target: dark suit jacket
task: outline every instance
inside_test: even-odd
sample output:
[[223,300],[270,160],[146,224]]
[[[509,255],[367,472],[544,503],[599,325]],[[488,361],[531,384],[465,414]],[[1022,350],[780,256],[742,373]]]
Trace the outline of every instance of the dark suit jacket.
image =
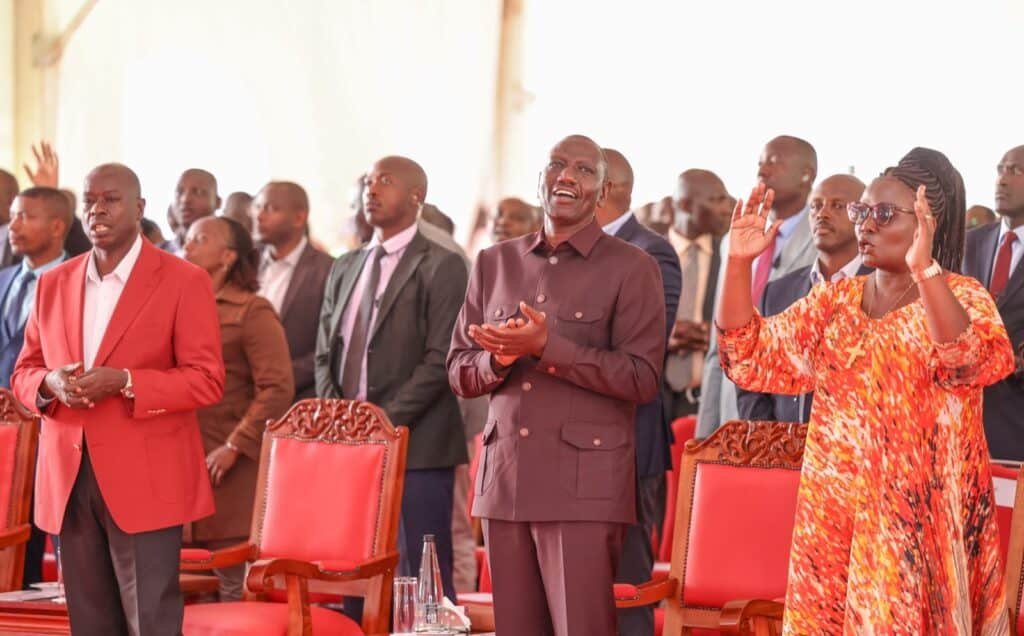
[[[672,442],[671,428],[664,407],[662,391],[653,400],[636,407],[636,432],[637,478],[659,476],[671,468],[670,446]],[[668,240],[639,223],[633,215],[624,223],[615,236],[644,250],[656,260],[660,268],[666,308],[666,339],[670,333],[675,320],[681,287],[681,272],[678,257]]]
[[292,362],[296,401],[315,396],[314,360],[317,341],[317,328],[322,306],[326,282],[334,261],[331,256],[307,244],[298,260],[291,280],[282,303],[280,319],[285,331]]
[[[23,345],[25,324],[22,324],[16,333],[9,338],[1,325],[0,327],[0,386],[10,389],[10,379],[15,363]],[[21,268],[20,264],[0,269],[0,310],[3,308],[9,291]],[[0,312],[0,321],[4,318],[2,311]]]
[[[1024,384],[1014,373],[1006,378],[984,389],[984,424],[991,457],[1024,462]],[[1001,223],[994,223],[969,230],[966,239],[963,273],[975,278],[988,287],[998,244]],[[1024,267],[1018,265],[1011,275],[1005,288],[996,300],[996,304],[1007,331],[1015,352],[1019,352],[1024,342]]]
[[[813,400],[813,392],[797,396],[751,392],[737,386],[737,397],[739,417],[743,419],[788,422],[808,422]],[[795,302],[808,294],[811,289],[810,274],[812,267],[808,265],[766,284],[759,310],[761,315],[766,317],[781,313]],[[865,275],[872,270],[861,265],[857,275]]]
[[76,216],[68,234],[65,239],[64,247],[70,259],[92,249],[92,244],[85,231],[81,219]]
[[[402,255],[381,299],[377,317],[370,334],[367,357],[367,399],[384,410],[395,425],[408,426],[411,432],[407,458],[407,469],[420,469],[452,467],[468,461],[465,437],[458,403],[448,383],[445,361],[451,342],[452,330],[464,297],[468,276],[462,257],[417,233]],[[339,332],[345,307],[369,252],[364,248],[346,253],[334,262],[325,291],[318,332],[315,359],[316,392],[320,398],[342,398],[337,373],[344,343]]]

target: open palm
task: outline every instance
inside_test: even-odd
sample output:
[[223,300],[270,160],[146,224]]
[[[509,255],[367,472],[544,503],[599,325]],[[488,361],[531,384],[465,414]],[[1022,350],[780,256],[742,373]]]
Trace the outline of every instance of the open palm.
[[778,221],[766,229],[767,216],[773,204],[774,192],[762,183],[753,189],[746,203],[741,199],[737,202],[732,219],[729,240],[729,257],[752,260],[768,248],[778,231],[782,222]]

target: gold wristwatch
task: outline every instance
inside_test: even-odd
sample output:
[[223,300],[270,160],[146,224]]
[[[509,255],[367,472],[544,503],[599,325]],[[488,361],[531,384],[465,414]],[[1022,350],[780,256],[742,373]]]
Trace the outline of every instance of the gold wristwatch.
[[942,273],[942,267],[934,258],[929,266],[920,270],[916,270],[912,272],[912,277],[915,283],[920,283],[925,280],[932,278]]
[[128,369],[123,369],[127,376],[127,380],[125,386],[121,389],[121,393],[123,397],[127,400],[135,400],[135,394],[133,389],[133,385],[131,373]]

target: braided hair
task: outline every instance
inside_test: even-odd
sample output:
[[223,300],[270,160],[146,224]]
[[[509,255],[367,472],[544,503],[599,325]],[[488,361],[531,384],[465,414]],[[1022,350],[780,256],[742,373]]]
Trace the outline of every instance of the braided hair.
[[966,196],[963,178],[943,153],[932,149],[917,147],[905,155],[896,166],[885,169],[883,176],[894,177],[916,192],[919,186],[924,185],[926,198],[936,219],[936,226],[932,256],[943,268],[959,274],[962,266],[965,236]]

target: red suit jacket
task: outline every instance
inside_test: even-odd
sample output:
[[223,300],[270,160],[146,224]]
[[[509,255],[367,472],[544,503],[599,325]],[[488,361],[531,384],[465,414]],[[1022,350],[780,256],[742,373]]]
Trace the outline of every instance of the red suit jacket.
[[[124,532],[135,533],[182,524],[213,514],[214,506],[195,409],[220,401],[224,376],[217,311],[208,273],[184,261],[145,242],[108,325],[93,365],[129,369],[136,399],[130,404],[120,394],[100,401],[91,409],[75,410],[55,401],[43,412],[35,486],[35,523],[50,534],[60,532],[68,499],[80,467],[84,438],[103,498],[115,522]],[[40,385],[49,370],[83,360],[83,309],[86,272],[91,251],[44,274],[38,281],[35,303],[26,327],[25,342],[12,377],[12,389],[19,400],[34,410]]]

